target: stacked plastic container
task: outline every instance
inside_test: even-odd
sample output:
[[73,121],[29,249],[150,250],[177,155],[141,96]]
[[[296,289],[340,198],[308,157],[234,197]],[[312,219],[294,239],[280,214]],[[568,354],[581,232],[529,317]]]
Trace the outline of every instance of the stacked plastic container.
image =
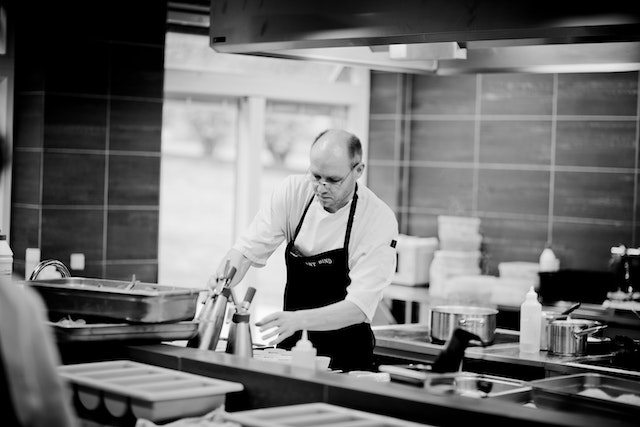
[[533,262],[515,261],[503,262],[498,264],[499,280],[493,290],[492,295],[492,302],[496,304],[503,305],[519,306],[525,299],[527,293],[532,286],[536,291],[539,287],[539,274],[538,276],[539,267],[538,263]]
[[396,249],[398,259],[396,271],[393,282],[400,285],[415,286],[426,285],[429,281],[430,266],[439,243],[437,237],[420,237],[400,234],[398,238]]
[[445,216],[441,215],[437,217],[438,227],[439,250],[435,251],[433,261],[431,262],[429,283],[430,295],[435,296],[446,296],[446,283],[449,278],[460,276],[476,276],[482,274],[480,269],[482,236],[480,232],[481,221],[478,217]]

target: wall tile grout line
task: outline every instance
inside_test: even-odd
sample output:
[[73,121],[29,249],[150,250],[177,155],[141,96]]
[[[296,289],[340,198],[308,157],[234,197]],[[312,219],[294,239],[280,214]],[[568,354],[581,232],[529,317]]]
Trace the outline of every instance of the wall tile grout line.
[[638,166],[640,151],[640,78],[640,73],[638,73],[636,93],[637,102],[636,103],[636,128],[635,139],[634,174],[633,199],[632,210],[632,237],[631,244],[634,248],[637,244],[636,234],[637,236],[636,221],[638,205]]
[[[45,143],[44,139],[45,127],[46,101],[46,93],[43,93],[42,97],[43,99],[42,124],[40,127],[39,138],[41,150],[39,154],[40,159],[39,176],[39,188],[38,203],[39,207],[38,212],[38,227],[37,248],[40,249],[41,257],[43,256],[42,251],[43,251],[42,242],[43,219],[42,217],[43,213],[42,208],[44,200],[44,147]],[[26,252],[25,254],[25,261],[26,259]]]
[[[163,99],[150,97],[121,95],[101,94],[82,93],[45,91],[48,95],[72,98],[75,98],[101,100],[105,98],[105,96],[110,96],[112,100],[121,101],[138,101],[158,103],[163,103]],[[21,95],[36,95],[46,93],[43,91],[24,91]]]
[[[378,160],[374,159],[369,161],[369,165],[384,166],[395,166],[422,167],[466,169],[472,169],[476,167],[474,162],[458,162],[436,161],[410,161],[396,162],[392,160]],[[583,166],[564,166],[555,164],[553,168],[556,172],[600,173],[615,174],[631,174],[638,170],[638,168]],[[516,170],[539,171],[552,171],[551,165],[535,164],[503,163],[478,163],[478,168],[482,170]]]
[[58,154],[77,154],[100,155],[104,155],[108,154],[112,155],[127,156],[154,157],[161,157],[161,153],[154,151],[138,151],[116,150],[87,149],[69,148],[46,148],[24,147],[17,147],[15,151],[28,152],[40,152]]
[[[411,137],[411,121],[401,117],[407,116],[406,112],[412,110],[413,77],[409,74],[402,74],[403,83],[400,98],[402,102],[400,106],[400,123],[402,127],[401,132],[403,142],[401,151],[403,162],[411,158],[411,148],[413,141]],[[400,206],[410,199],[411,172],[409,168],[401,168],[402,180],[402,186],[401,191],[402,197],[399,201]],[[400,229],[404,234],[409,234],[409,219],[408,215],[403,213],[401,220]]]
[[557,122],[558,86],[558,74],[553,74],[552,109],[551,143],[550,152],[550,165],[549,188],[548,224],[547,229],[547,242],[553,242],[554,203],[555,193],[555,171],[557,139]]
[[[631,225],[632,222],[627,220],[621,220],[581,217],[557,216],[553,219],[558,222],[582,224],[601,225],[619,226],[624,225]],[[529,214],[483,211],[478,211],[477,214],[485,218],[498,219],[508,219],[547,222],[547,216],[538,214]],[[403,210],[415,215],[446,215],[451,213],[447,209],[411,207],[403,206],[398,209]]]
[[108,219],[109,205],[108,201],[109,185],[109,172],[110,158],[109,158],[111,130],[111,95],[112,87],[113,65],[113,49],[109,45],[108,54],[108,69],[107,88],[106,111],[105,151],[105,161],[103,205],[102,250],[102,277],[107,277],[107,270],[106,266],[108,241]]
[[[405,74],[398,74],[395,83],[394,91],[396,95],[396,99],[394,107],[394,113],[390,115],[394,125],[393,131],[394,151],[394,159],[393,164],[394,166],[404,158],[405,146],[402,128],[403,97],[404,93],[403,89]],[[402,205],[404,200],[408,198],[407,194],[404,192],[405,186],[405,172],[399,167],[395,172],[394,179],[397,185],[396,190],[396,202],[398,206]],[[403,232],[406,225],[406,218],[400,213],[399,218],[397,218],[400,232]]]
[[[402,115],[410,117],[402,117],[400,118],[418,121],[475,121],[477,117],[473,114],[424,114],[414,113]],[[637,120],[637,116],[621,115],[555,115],[557,121],[617,121],[626,122],[624,121],[634,122]],[[482,114],[480,118],[483,121],[553,121],[554,114],[545,115],[501,114],[503,115],[489,114]],[[370,120],[387,120],[397,118],[397,114],[385,113],[375,113],[370,116]]]
[[[104,205],[58,205],[49,204],[47,205],[36,205],[21,203],[15,203],[15,207],[30,208],[35,206],[43,210],[105,210]],[[109,211],[159,211],[159,205],[109,205],[105,209]]]
[[480,144],[481,109],[482,99],[482,75],[479,73],[476,77],[475,108],[474,121],[474,135],[473,158],[472,196],[471,213],[477,216],[479,195],[479,188]]

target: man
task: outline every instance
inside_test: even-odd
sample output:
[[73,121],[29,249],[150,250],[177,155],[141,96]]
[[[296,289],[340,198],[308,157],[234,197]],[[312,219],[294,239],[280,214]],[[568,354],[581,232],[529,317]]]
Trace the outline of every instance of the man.
[[238,270],[231,283],[232,287],[241,280],[250,266],[264,266],[267,260],[285,238],[287,242],[285,253],[287,280],[284,297],[284,311],[271,314],[256,323],[270,344],[289,349],[300,339],[302,329],[306,330],[318,353],[333,358],[330,367],[337,370],[374,369],[373,350],[375,342],[370,325],[385,286],[389,284],[395,271],[396,256],[395,245],[398,233],[398,225],[393,211],[370,190],[357,182],[364,170],[361,143],[356,136],[343,130],[333,129],[320,133],[310,148],[310,167],[307,175],[291,175],[274,191],[269,204],[258,213],[251,224],[222,261],[218,269],[220,276],[227,261]]
[[[0,400],[5,408],[1,424],[6,426],[57,427],[73,427],[80,424],[71,403],[71,397],[66,391],[61,378],[56,371],[60,358],[52,332],[46,325],[46,308],[40,297],[35,291],[16,282],[9,277],[0,277]],[[10,149],[0,134],[0,171],[10,163]]]

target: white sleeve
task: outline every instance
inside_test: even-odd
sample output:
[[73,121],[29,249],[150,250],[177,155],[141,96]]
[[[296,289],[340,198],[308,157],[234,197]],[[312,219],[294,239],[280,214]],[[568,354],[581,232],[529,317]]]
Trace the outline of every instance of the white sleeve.
[[373,319],[378,305],[382,298],[384,288],[391,283],[396,269],[396,251],[394,243],[398,237],[398,227],[396,217],[391,212],[385,215],[377,215],[370,223],[364,237],[354,253],[350,258],[350,273],[351,283],[348,287],[346,299],[352,302],[362,310],[370,323]]
[[291,179],[287,178],[274,190],[270,198],[263,204],[250,224],[237,240],[233,247],[251,261],[254,267],[263,267],[271,255],[279,246],[285,238],[285,229],[288,216],[288,200],[290,193]]

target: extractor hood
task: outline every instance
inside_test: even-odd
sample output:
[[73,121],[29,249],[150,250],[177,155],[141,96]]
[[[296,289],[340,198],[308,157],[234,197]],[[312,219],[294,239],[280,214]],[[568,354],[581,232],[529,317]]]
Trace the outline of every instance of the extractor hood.
[[472,1],[468,0],[319,0],[211,0],[209,32],[211,48],[219,52],[329,61],[390,71],[444,74],[472,72],[571,72],[640,70],[640,9],[634,0],[610,0],[602,2],[527,0]]

